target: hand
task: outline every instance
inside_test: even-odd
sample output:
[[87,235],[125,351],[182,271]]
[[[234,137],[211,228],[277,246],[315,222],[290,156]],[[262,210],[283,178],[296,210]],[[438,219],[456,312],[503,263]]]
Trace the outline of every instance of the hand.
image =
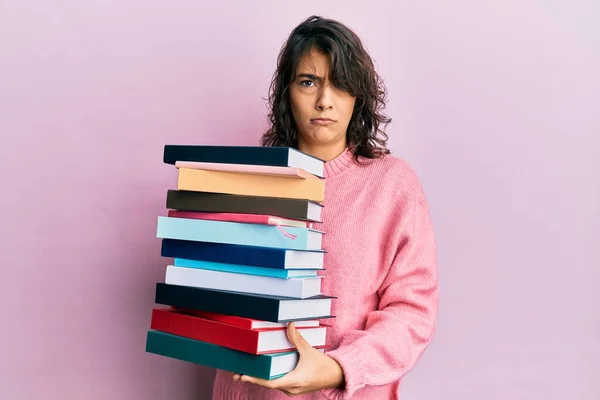
[[335,360],[312,347],[301,335],[295,327],[293,322],[288,325],[286,332],[289,341],[295,346],[299,353],[299,360],[295,369],[284,376],[280,378],[272,380],[265,380],[245,375],[233,374],[234,381],[238,381],[247,382],[268,388],[279,390],[290,396],[304,394],[323,389],[337,387],[343,384],[344,380],[343,371],[341,367]]

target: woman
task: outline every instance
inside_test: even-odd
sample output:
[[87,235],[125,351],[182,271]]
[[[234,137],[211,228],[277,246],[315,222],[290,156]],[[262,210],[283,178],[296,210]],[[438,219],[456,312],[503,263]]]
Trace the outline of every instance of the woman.
[[270,93],[271,126],[261,140],[264,146],[290,146],[325,160],[326,191],[322,223],[316,227],[325,232],[324,240],[326,273],[323,282],[323,293],[337,297],[332,306],[333,319],[322,321],[330,326],[327,338],[328,349],[324,355],[307,344],[291,323],[286,332],[300,354],[300,360],[295,370],[280,379],[269,381],[218,371],[214,387],[213,399],[224,400],[254,399],[259,400],[285,399],[289,395],[298,395],[303,399],[398,399],[400,379],[411,369],[430,341],[436,328],[438,295],[438,278],[435,240],[426,200],[417,176],[405,162],[390,155],[385,147],[387,139],[382,127],[391,121],[381,113],[385,99],[385,90],[361,41],[350,29],[335,21],[312,16],[294,29],[280,54]]

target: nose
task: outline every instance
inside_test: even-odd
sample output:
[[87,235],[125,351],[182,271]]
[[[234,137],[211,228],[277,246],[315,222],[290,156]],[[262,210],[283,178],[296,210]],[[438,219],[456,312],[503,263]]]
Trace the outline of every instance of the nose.
[[332,91],[329,85],[325,85],[319,92],[317,100],[316,107],[319,111],[331,110],[333,106]]

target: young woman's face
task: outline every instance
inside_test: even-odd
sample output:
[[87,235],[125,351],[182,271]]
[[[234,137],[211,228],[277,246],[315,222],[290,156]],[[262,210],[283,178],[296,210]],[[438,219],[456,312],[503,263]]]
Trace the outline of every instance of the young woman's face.
[[289,88],[290,103],[291,109],[297,128],[299,144],[309,146],[346,146],[346,133],[353,111],[356,99],[347,92],[340,90],[330,83],[328,78],[330,66],[329,57],[315,50],[311,50],[299,60],[296,71],[296,75]]

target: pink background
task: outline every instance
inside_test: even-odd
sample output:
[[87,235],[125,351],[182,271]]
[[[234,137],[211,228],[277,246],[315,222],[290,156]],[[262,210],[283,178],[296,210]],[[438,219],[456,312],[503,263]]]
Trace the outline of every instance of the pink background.
[[256,144],[264,124],[266,92],[279,47],[293,26],[314,12],[346,21],[364,38],[390,91],[391,148],[415,167],[429,196],[439,242],[442,292],[439,333],[417,367],[405,378],[403,400],[600,399],[600,261],[600,159],[600,42],[598,1],[529,1],[377,2],[377,8],[364,2],[231,2],[122,0],[84,1],[40,1],[0,0],[0,178],[2,183],[0,237],[1,299],[4,306],[0,334],[0,398],[5,399],[208,399],[213,371],[143,353],[155,282],[163,278],[165,263],[155,237],[156,217],[165,213],[165,191],[175,186],[175,170],[161,163],[164,143]]

